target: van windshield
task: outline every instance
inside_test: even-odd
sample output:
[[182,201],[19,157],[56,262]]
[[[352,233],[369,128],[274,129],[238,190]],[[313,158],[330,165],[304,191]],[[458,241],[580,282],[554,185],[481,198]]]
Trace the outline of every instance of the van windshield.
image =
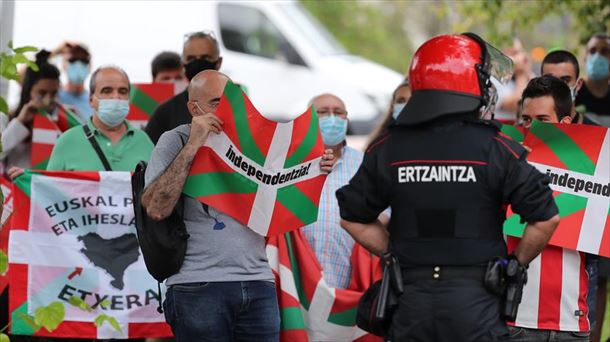
[[305,37],[312,43],[311,46],[317,48],[322,55],[330,55],[345,54],[347,53],[344,48],[328,31],[297,2],[280,2],[280,8],[292,19],[294,26],[303,32]]

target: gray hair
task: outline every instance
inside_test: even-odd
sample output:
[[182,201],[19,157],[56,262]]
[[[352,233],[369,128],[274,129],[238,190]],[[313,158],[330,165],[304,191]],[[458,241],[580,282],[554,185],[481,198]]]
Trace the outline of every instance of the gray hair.
[[214,31],[197,31],[199,32],[194,32],[186,34],[184,36],[183,50],[187,43],[188,43],[194,39],[206,39],[210,40],[213,44],[216,50],[216,52],[220,57],[220,51],[218,42],[213,32]]
[[131,85],[130,80],[126,72],[121,68],[115,65],[105,65],[98,67],[91,75],[91,76],[89,84],[89,90],[90,94],[94,94],[95,93],[96,85],[96,78],[98,73],[103,70],[109,69],[114,70],[122,74],[126,79],[128,83],[128,89],[131,90]]

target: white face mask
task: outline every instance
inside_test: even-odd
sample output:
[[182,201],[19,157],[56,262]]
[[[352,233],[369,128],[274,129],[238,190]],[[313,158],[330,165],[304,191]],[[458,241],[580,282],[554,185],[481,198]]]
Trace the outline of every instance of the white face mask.
[[576,88],[576,85],[572,86],[574,87],[570,87],[569,86],[572,99],[573,104],[574,103],[577,95],[577,91],[578,92]]
[[406,103],[396,103],[394,106],[393,113],[392,111],[392,116],[394,119],[396,121],[399,115],[406,105]]

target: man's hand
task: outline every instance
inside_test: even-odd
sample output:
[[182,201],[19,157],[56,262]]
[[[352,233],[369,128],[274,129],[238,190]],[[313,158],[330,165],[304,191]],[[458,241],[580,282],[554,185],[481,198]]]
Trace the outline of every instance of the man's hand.
[[208,113],[209,114],[194,116],[192,119],[191,128],[189,137],[188,144],[192,145],[198,148],[204,145],[210,132],[215,132],[213,133],[219,134],[222,130],[223,121],[214,114]]
[[24,173],[24,169],[19,167],[13,166],[9,168],[7,174],[8,172],[8,177],[12,180],[13,180]]
[[336,160],[332,149],[326,149],[322,157],[320,164],[320,168],[322,172],[327,174],[331,172]]
[[33,120],[34,116],[43,106],[42,100],[37,99],[33,99],[26,103],[23,107],[17,117],[17,118],[22,124],[26,126],[30,124]]

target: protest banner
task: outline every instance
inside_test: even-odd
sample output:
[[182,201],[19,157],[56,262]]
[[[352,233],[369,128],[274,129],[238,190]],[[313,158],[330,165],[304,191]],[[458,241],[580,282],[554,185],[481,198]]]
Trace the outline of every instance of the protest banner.
[[48,113],[38,113],[34,116],[32,134],[32,146],[31,161],[32,169],[45,170],[49,159],[56,141],[61,134],[71,128],[82,124],[78,116],[62,105],[58,105],[58,114],[57,121],[54,121]]
[[275,235],[302,227],[317,220],[319,198],[326,175],[322,173],[319,166],[324,147],[319,131],[317,115],[312,107],[292,121],[279,123],[267,119],[260,114],[238,86],[230,82],[226,86],[216,113],[223,122],[223,131],[219,134],[210,133],[204,146],[198,151],[183,189],[184,193],[228,215],[263,236]]
[[[561,221],[549,243],[557,246],[603,256],[610,257],[610,167],[610,134],[608,128],[598,126],[582,125],[551,124],[535,121],[525,138],[524,144],[532,149],[527,160],[541,172],[548,175],[550,179],[550,186],[554,193],[554,198],[558,207]],[[504,227],[505,234],[521,237],[526,224],[520,222],[520,216],[509,211]]]
[[382,274],[379,258],[374,257],[359,244],[355,244],[351,257],[352,277],[350,284],[347,289],[332,288],[324,280],[321,268],[312,249],[300,229],[281,235],[269,237],[266,250],[269,262],[276,277],[276,285],[278,289],[278,301],[280,308],[281,325],[280,340],[285,341],[381,341],[383,340],[356,327],[356,314],[358,302],[365,291],[376,281],[380,279]]
[[[94,339],[99,338],[135,338],[172,336],[162,314],[156,311],[160,300],[156,282],[147,272],[138,246],[131,193],[130,172],[35,172],[26,170],[24,174],[16,179],[13,194],[15,203],[19,203],[11,219],[11,227],[9,239],[9,311],[12,319],[11,334]],[[52,333],[43,328],[36,330],[27,322],[27,316],[34,316],[39,308],[55,303],[65,304],[65,319]],[[90,308],[90,312],[67,303],[74,297],[82,299]],[[99,324],[101,315],[115,319],[118,329],[110,324]]]

